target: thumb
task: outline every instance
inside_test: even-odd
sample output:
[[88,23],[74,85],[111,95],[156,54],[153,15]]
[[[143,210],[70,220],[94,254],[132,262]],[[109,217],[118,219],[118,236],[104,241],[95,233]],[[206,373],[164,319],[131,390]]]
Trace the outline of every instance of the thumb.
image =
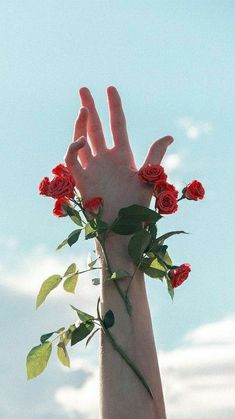
[[174,139],[170,136],[166,136],[159,139],[152,144],[149,149],[146,156],[143,166],[145,166],[149,164],[160,164],[164,156],[169,145],[173,143]]
[[83,168],[82,167],[78,161],[77,156],[79,148],[80,150],[86,143],[86,137],[82,136],[76,141],[70,144],[65,155],[64,160],[66,164],[67,167],[69,167],[72,174],[76,179],[77,175],[82,176],[83,172]]

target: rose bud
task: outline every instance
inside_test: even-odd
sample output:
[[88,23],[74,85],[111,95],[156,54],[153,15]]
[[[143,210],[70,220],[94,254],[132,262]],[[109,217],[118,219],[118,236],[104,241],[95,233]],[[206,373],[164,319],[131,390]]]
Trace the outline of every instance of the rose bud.
[[50,182],[48,177],[44,177],[42,181],[40,182],[39,187],[39,191],[40,195],[43,195],[48,196],[48,191]]
[[161,165],[148,164],[148,165],[140,169],[138,173],[139,178],[146,182],[154,183],[155,182],[161,180],[165,180],[167,179],[167,175],[165,174],[164,169]]
[[200,181],[194,180],[192,182],[187,185],[186,186],[183,190],[183,196],[189,200],[195,200],[195,201],[203,199],[205,195],[205,191],[203,186]]
[[64,197],[71,198],[73,198],[75,194],[74,191],[74,185],[75,187],[72,177],[69,175],[65,177],[59,177],[57,176],[53,178],[49,185],[48,190],[48,196],[49,196],[56,199]]
[[164,180],[160,180],[155,183],[154,188],[153,194],[156,196],[160,193],[164,191],[168,191],[172,193],[177,199],[178,195],[178,192],[175,187],[174,185],[169,183]]
[[191,272],[191,268],[190,264],[186,263],[181,265],[177,268],[173,269],[170,270],[168,274],[170,278],[172,287],[175,288],[182,284],[188,277],[189,273]]
[[56,175],[57,176],[62,177],[68,175],[70,175],[70,172],[68,168],[63,164],[59,164],[52,169],[52,173]]
[[58,217],[63,217],[67,216],[67,212],[65,206],[66,205],[72,206],[70,204],[70,203],[69,199],[65,198],[66,197],[61,197],[55,201],[54,209],[53,210],[53,214]]
[[177,200],[174,193],[173,195],[172,192],[168,191],[162,191],[164,192],[160,192],[157,197],[155,203],[155,209],[158,210],[160,214],[171,214],[177,211],[178,207]]
[[85,210],[94,214],[98,214],[100,210],[103,206],[104,201],[103,200],[101,197],[94,197],[84,202],[83,206]]

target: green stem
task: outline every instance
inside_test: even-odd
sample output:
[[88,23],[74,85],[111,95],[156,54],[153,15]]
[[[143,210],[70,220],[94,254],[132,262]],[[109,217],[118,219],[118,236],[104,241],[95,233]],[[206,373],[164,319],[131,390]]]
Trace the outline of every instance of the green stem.
[[80,274],[92,271],[93,270],[102,269],[102,267],[95,267],[97,268],[92,268],[87,270],[81,271],[77,271],[76,273]]
[[103,321],[102,320],[100,315],[99,308],[100,296],[97,303],[97,312],[100,323],[101,326],[104,333],[110,342],[113,347],[120,355],[129,366],[139,379],[142,383],[148,392],[151,398],[154,399],[152,392],[145,379],[139,370],[125,352],[120,345],[118,345],[116,341],[110,332],[105,326]]
[[[122,290],[117,281],[119,280],[115,280],[113,281],[116,288],[119,293],[125,304],[125,306],[129,316],[131,316],[132,309],[130,301],[127,294]],[[101,245],[105,259],[107,267],[108,272],[110,276],[111,276],[113,272],[108,257],[104,239],[98,237],[98,240]]]
[[136,273],[140,266],[142,259],[141,260],[137,266],[136,267],[133,274],[132,275],[129,282],[128,286],[126,290],[126,295],[127,295],[132,281]]
[[185,196],[183,194],[178,200],[177,198],[177,202],[181,201],[181,200],[185,199]]
[[[76,201],[75,199],[71,198],[71,202],[72,201],[77,205],[78,205],[84,216],[87,221],[89,221],[87,217],[86,213],[81,204],[81,203]],[[84,223],[84,222],[82,219],[83,223]]]

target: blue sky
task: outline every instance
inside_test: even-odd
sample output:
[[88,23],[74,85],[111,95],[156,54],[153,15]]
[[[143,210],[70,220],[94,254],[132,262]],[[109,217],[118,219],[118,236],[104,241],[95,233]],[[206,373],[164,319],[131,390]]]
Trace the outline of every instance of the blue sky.
[[[86,252],[79,248],[56,255],[54,248],[73,229],[68,220],[59,220],[51,215],[52,202],[39,196],[37,192],[38,183],[56,163],[61,162],[71,138],[73,123],[80,106],[77,91],[82,86],[88,86],[94,95],[108,141],[111,145],[105,88],[113,84],[119,89],[127,119],[130,139],[139,167],[151,142],[168,133],[176,139],[164,161],[171,180],[180,186],[195,178],[201,179],[206,189],[206,200],[198,203],[182,202],[180,212],[162,221],[162,231],[178,228],[191,232],[190,236],[176,238],[169,242],[170,252],[176,263],[190,262],[192,266],[191,278],[178,291],[173,305],[162,284],[146,278],[156,340],[164,383],[169,419],[181,419],[185,408],[177,384],[191,393],[192,412],[184,413],[190,419],[190,413],[200,419],[235,417],[235,405],[220,387],[231,389],[230,375],[223,375],[226,368],[234,372],[234,363],[229,364],[231,350],[234,344],[229,337],[234,327],[234,288],[233,265],[234,209],[233,186],[235,148],[234,107],[235,91],[234,28],[235,6],[233,1],[85,1],[9,1],[1,5],[0,26],[1,67],[0,72],[1,101],[0,105],[1,147],[1,165],[4,175],[1,188],[2,199],[0,244],[1,328],[6,330],[0,350],[1,370],[0,386],[6,390],[0,404],[4,419],[20,418],[35,419],[97,419],[97,398],[89,402],[90,410],[68,401],[87,397],[87,391],[95,386],[97,356],[95,343],[85,351],[83,345],[79,346],[79,355],[73,350],[74,366],[70,373],[65,373],[53,359],[46,374],[33,382],[27,383],[24,374],[25,353],[37,343],[40,334],[73,320],[67,304],[72,300],[59,294],[50,299],[40,312],[35,313],[34,302],[37,290],[42,280],[57,269],[63,269],[74,258],[84,265]],[[196,346],[202,353],[195,370],[205,367],[200,377],[207,385],[205,392],[208,401],[212,392],[222,401],[214,413],[214,402],[208,402],[206,408],[198,411],[197,397],[203,399],[193,380],[189,383],[184,380],[184,357],[193,353]],[[81,287],[73,301],[80,308],[92,307],[99,290],[81,281]],[[219,378],[210,385],[215,369]],[[172,367],[175,372],[176,381],[172,382]],[[223,348],[219,360],[213,358]]]

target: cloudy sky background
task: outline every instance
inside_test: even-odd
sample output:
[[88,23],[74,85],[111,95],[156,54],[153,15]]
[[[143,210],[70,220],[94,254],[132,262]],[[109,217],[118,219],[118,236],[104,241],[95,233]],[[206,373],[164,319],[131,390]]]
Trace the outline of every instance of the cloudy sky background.
[[97,354],[98,335],[84,350],[84,342],[71,349],[72,367],[70,371],[59,365],[54,354],[46,372],[36,380],[27,383],[25,373],[25,356],[31,347],[37,345],[39,335],[75,321],[69,303],[93,313],[99,289],[91,284],[91,277],[81,278],[76,296],[70,297],[58,289],[37,313],[34,308],[36,294],[42,281],[51,274],[63,272],[70,262],[76,261],[80,268],[85,267],[87,251],[93,249],[86,245],[55,252],[56,245],[72,230],[71,222],[51,216],[52,201],[38,196],[37,184],[63,157],[71,138],[73,123],[80,105],[77,93],[78,87],[89,86],[94,95],[108,141],[111,146],[105,88],[114,84],[120,91],[128,123],[129,136],[139,168],[151,141],[170,133],[175,139],[164,163],[171,179],[179,188],[195,177],[200,179],[206,187],[206,200],[198,203],[182,202],[178,213],[163,220],[161,226],[163,232],[173,229],[183,229],[193,234],[170,240],[170,253],[176,263],[191,262],[192,270],[189,280],[177,290],[173,305],[162,284],[146,277],[146,280],[168,414],[168,419],[231,419],[235,417],[235,346],[234,271],[233,267],[234,237],[234,110],[235,88],[234,28],[235,4],[231,1],[74,1],[25,1],[10,0],[0,5],[0,34],[1,56],[0,83],[1,93],[0,112],[2,180],[1,184],[0,281],[1,294],[0,397],[1,418],[6,419],[98,419]]

